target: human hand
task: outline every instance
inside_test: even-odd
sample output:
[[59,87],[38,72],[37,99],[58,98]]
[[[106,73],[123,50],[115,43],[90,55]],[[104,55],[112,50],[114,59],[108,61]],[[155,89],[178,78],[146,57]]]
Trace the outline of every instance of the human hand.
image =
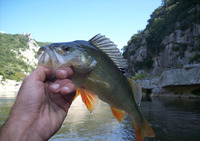
[[0,140],[16,140],[14,141],[21,140],[19,141],[26,140],[36,140],[38,141],[43,140],[47,140],[58,131],[62,124],[67,114],[69,108],[73,100],[75,90],[75,86],[69,78],[74,74],[70,68],[64,68],[56,70],[56,78],[53,82],[48,80],[52,74],[52,70],[48,68],[43,66],[39,66],[24,80],[17,96],[16,101],[11,112],[10,117],[0,132]]

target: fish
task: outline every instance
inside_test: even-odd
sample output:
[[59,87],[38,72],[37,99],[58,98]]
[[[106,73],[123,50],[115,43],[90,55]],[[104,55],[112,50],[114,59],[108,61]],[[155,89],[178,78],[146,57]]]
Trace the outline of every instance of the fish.
[[117,119],[120,123],[124,119],[126,115],[129,115],[133,121],[133,125],[135,130],[136,138],[137,141],[143,141],[145,137],[155,137],[155,133],[139,110],[138,105],[140,104],[142,92],[141,91],[141,87],[132,80],[127,78],[123,74],[119,69],[127,67],[126,60],[124,59],[116,45],[108,38],[100,34],[98,34],[92,38],[88,41],[81,40],[71,41],[73,42],[53,43],[45,47],[41,47],[38,52],[38,65],[42,65],[53,68],[53,73],[52,78],[54,78],[56,69],[64,67],[71,67],[74,73],[71,79],[73,83],[77,86],[75,100],[77,96],[81,95],[83,101],[90,112],[94,111],[100,99],[110,105],[112,113]]

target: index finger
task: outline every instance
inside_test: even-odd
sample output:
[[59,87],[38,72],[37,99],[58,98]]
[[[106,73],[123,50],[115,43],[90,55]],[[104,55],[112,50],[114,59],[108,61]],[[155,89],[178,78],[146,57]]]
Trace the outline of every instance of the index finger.
[[64,78],[71,77],[73,74],[73,72],[71,68],[67,67],[63,68],[58,68],[56,71],[56,78],[63,79]]

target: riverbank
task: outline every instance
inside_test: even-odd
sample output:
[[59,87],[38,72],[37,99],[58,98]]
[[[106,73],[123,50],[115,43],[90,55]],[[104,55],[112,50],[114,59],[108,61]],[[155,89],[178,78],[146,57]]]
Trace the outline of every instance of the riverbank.
[[8,79],[4,81],[2,81],[2,76],[0,76],[0,97],[9,98],[15,98],[18,92],[22,82],[18,82],[13,80],[8,80]]
[[159,76],[161,77],[150,77],[140,80],[136,80],[136,84],[137,82],[142,88],[145,95],[149,95],[158,97],[162,96],[169,97],[177,97],[196,98],[200,98],[200,64],[195,64],[191,65],[186,65],[181,69],[173,69],[165,71]]
[[[168,97],[189,98],[199,98],[200,100],[200,64],[194,64],[192,65],[187,65],[185,66],[181,69],[173,69],[165,71],[159,76],[161,77],[150,77],[140,80],[136,80],[136,84],[137,83],[142,87],[143,93],[143,97],[147,96],[158,97]],[[17,82],[13,80],[8,80],[2,81],[2,77],[0,75],[0,97],[16,97],[18,91],[20,87],[22,82]]]

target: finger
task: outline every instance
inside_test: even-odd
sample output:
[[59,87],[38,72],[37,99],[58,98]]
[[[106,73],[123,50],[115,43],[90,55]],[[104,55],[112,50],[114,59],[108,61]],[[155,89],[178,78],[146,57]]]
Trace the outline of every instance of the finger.
[[64,95],[70,94],[76,91],[76,88],[74,84],[72,83],[67,83],[67,84],[60,88],[60,92],[63,96]]
[[49,88],[51,92],[55,94],[61,92],[61,94],[67,94],[72,92],[76,89],[75,86],[70,79],[61,79],[63,80],[58,80],[51,84]]
[[59,92],[60,90],[60,84],[58,83],[54,83],[52,84],[51,84],[49,88],[51,92],[55,94]]
[[73,72],[71,68],[67,67],[63,68],[60,68],[56,70],[56,78],[64,78],[71,77],[73,74]]
[[37,80],[36,81],[38,80],[43,82],[47,79],[46,78],[50,77],[52,73],[52,69],[49,68],[44,66],[39,66],[27,77],[33,80]]

